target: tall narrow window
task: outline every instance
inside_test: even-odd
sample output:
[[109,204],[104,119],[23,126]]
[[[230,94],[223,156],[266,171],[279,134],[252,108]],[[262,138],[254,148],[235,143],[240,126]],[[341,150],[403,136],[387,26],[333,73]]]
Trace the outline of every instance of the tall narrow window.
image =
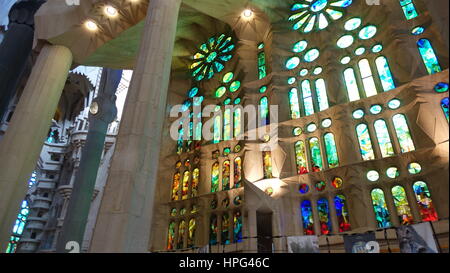
[[429,40],[427,39],[420,39],[417,43],[418,49],[428,73],[431,74],[437,73],[442,71],[441,67],[439,64],[438,59],[432,46]]
[[312,208],[311,202],[308,200],[304,200],[301,204],[301,209],[303,224],[304,234],[307,235],[313,235],[315,234],[314,229],[314,224]]
[[360,152],[363,160],[373,160],[375,159],[375,155],[373,149],[371,140],[367,125],[365,124],[359,124],[356,128],[357,135],[359,143],[360,148]]
[[179,224],[178,234],[177,243],[177,249],[181,249],[184,248],[185,235],[186,231],[186,224],[185,220],[181,220]]
[[293,119],[297,119],[301,117],[300,113],[299,100],[298,96],[298,92],[297,88],[292,88],[289,92],[289,100],[290,104],[291,118]]
[[444,98],[441,102],[441,107],[448,122],[449,122],[449,98],[448,97]]
[[223,162],[222,171],[222,190],[229,190],[230,188],[230,162],[231,161],[227,160]]
[[15,253],[19,241],[23,233],[25,226],[26,221],[29,215],[29,207],[28,203],[25,199],[21,204],[20,210],[17,216],[14,226],[13,225],[12,235],[8,244],[7,248],[6,253]]
[[240,210],[239,210],[235,212],[233,216],[233,243],[242,242],[242,216]]
[[397,136],[401,149],[402,153],[410,152],[415,150],[415,148],[405,116],[404,114],[398,114],[393,116],[393,122]]
[[234,188],[238,188],[242,186],[242,161],[241,157],[237,157],[234,161]]
[[264,47],[265,47],[264,43],[262,43],[258,45],[258,69],[259,79],[265,78],[267,74],[266,67],[266,56],[264,51]]
[[310,82],[309,80],[305,80],[301,82],[302,92],[304,107],[305,115],[308,116],[314,114],[314,106],[313,101],[311,87]]
[[266,97],[262,97],[260,101],[260,106],[261,124],[263,126],[267,125],[270,123],[269,118],[269,107],[268,98]]
[[423,221],[434,221],[438,220],[438,216],[433,203],[430,192],[426,183],[422,181],[418,181],[413,184],[413,188],[418,206],[421,216]]
[[390,90],[395,89],[395,85],[391,71],[387,60],[385,56],[381,56],[375,59],[375,61],[378,73],[383,89],[385,92]]
[[315,137],[314,137],[309,140],[310,151],[311,155],[311,160],[313,171],[314,172],[318,172],[322,170],[323,168],[321,152],[320,147],[319,139]]
[[348,94],[349,102],[353,101],[360,100],[360,96],[358,86],[356,80],[355,73],[353,68],[347,68],[344,72],[344,78]]
[[189,171],[185,171],[183,175],[183,179],[182,194],[182,200],[184,200],[188,198],[189,184],[190,173]]
[[413,224],[413,218],[409,204],[407,198],[406,193],[403,187],[397,185],[392,188],[391,192],[394,200],[394,204],[396,208],[400,223],[403,225]]
[[178,133],[177,148],[177,154],[181,154],[183,151],[183,147],[184,143],[183,138],[184,132],[182,127],[181,125],[178,131],[179,135]]
[[215,245],[217,244],[218,236],[218,229],[217,216],[214,214],[212,214],[210,219],[209,236],[209,244],[211,245]]
[[331,220],[330,218],[328,201],[326,198],[322,198],[317,201],[317,202],[319,218],[321,233],[323,235],[329,234],[331,231]]
[[334,168],[339,166],[339,160],[335,141],[334,136],[332,133],[326,133],[324,136],[324,140],[326,153],[327,157],[328,165],[329,168]]
[[232,114],[231,109],[227,108],[226,108],[224,112],[224,133],[223,131],[225,141],[230,140],[231,140],[232,136],[232,123],[231,125]]
[[299,174],[303,174],[308,173],[307,162],[305,145],[303,141],[297,141],[295,144],[295,152],[297,169],[297,173]]
[[191,192],[191,197],[194,197],[198,195],[198,189],[200,177],[200,172],[199,168],[195,168],[192,173]]
[[358,63],[365,92],[367,98],[375,95],[377,94],[377,92],[376,88],[371,69],[369,63],[367,59],[362,59]]
[[387,228],[391,226],[390,217],[389,211],[388,211],[383,190],[382,190],[378,188],[374,188],[371,193],[372,201],[376,219],[377,225],[380,228]]
[[194,246],[195,244],[195,234],[197,226],[196,225],[196,220],[197,219],[193,218],[189,220],[188,235],[188,243],[187,247],[190,248]]
[[326,82],[322,79],[317,79],[315,82],[315,86],[318,102],[319,107],[319,111],[323,111],[329,108],[328,98],[327,95],[327,91],[325,83]]
[[241,125],[242,119],[242,111],[240,108],[236,108],[234,111],[234,137],[237,138],[241,135],[242,131],[242,123]]
[[218,115],[214,118],[214,124],[213,126],[214,130],[213,143],[218,143],[221,141],[222,129],[222,124],[221,117],[222,116]]
[[335,209],[336,207],[336,212],[339,228],[339,232],[343,232],[351,230],[351,226],[349,220],[349,216],[346,199],[344,195],[337,195],[334,199]]
[[376,121],[375,120],[374,126],[376,133],[378,141],[378,142],[381,152],[383,158],[393,156],[394,154],[393,145],[392,145],[387,126],[385,121],[381,119],[380,119]]
[[271,151],[263,151],[263,161],[264,179],[266,179],[273,178],[272,173],[272,162]]
[[212,167],[211,178],[211,192],[217,192],[219,189],[219,163],[217,162],[215,162]]
[[179,200],[179,192],[181,180],[181,176],[180,172],[176,172],[173,177],[172,188],[172,193],[171,197],[172,201],[175,201]]
[[175,229],[176,225],[174,221],[170,222],[168,230],[167,250],[171,250],[174,249],[175,241]]
[[221,230],[221,243],[224,244],[229,244],[230,242],[230,218],[228,213],[226,212],[225,212],[222,217]]
[[400,4],[407,20],[413,19],[414,18],[418,16],[415,6],[412,0],[400,0]]

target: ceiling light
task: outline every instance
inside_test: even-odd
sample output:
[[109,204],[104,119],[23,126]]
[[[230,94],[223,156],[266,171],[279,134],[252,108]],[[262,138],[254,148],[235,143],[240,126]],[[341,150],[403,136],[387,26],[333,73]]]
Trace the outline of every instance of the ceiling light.
[[117,9],[112,6],[108,5],[106,7],[105,5],[104,11],[107,16],[112,17],[116,16],[118,13]]
[[98,28],[97,24],[92,20],[87,20],[84,24],[87,29],[91,31],[96,31]]
[[246,19],[247,17],[247,19],[252,17],[253,15],[253,11],[250,9],[245,9],[242,14]]

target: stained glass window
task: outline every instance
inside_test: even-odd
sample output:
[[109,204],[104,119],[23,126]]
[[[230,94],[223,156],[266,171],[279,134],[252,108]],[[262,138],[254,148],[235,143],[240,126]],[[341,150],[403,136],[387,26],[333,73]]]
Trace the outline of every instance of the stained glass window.
[[266,97],[262,97],[260,100],[260,104],[261,118],[262,122],[261,124],[262,126],[267,125],[270,123],[269,118],[269,107],[268,98]]
[[177,149],[177,154],[181,154],[183,151],[183,146],[184,144],[183,139],[184,131],[182,127],[181,125],[178,131]]
[[415,6],[412,0],[400,0],[400,4],[407,20],[413,19],[414,18],[418,16]]
[[216,116],[214,119],[213,129],[214,131],[213,139],[213,143],[218,143],[221,141],[222,131],[222,126],[221,115],[216,115]]
[[200,172],[199,168],[195,168],[192,173],[192,180],[191,185],[192,183],[191,192],[191,197],[194,197],[198,195],[198,189],[200,178]]
[[314,172],[318,172],[322,170],[323,168],[321,152],[320,147],[319,139],[315,137],[314,137],[309,140],[310,151],[311,155],[311,160],[313,171]]
[[394,89],[395,89],[395,85],[391,71],[387,60],[385,56],[381,56],[375,59],[375,61],[379,77],[384,91],[388,91]]
[[303,174],[308,173],[307,163],[306,152],[305,146],[303,141],[297,141],[295,144],[295,152],[297,169],[297,173],[299,174]]
[[367,125],[365,124],[359,124],[356,128],[357,135],[359,143],[360,148],[360,152],[363,160],[373,160],[375,159],[375,155],[373,149],[371,140]]
[[272,163],[271,152],[269,151],[263,151],[263,163],[264,175],[264,179],[266,179],[273,178],[272,173]]
[[242,242],[242,215],[239,209],[238,211],[234,212],[233,219],[233,242],[235,243]]
[[394,151],[393,147],[388,130],[385,120],[380,119],[376,121],[375,120],[374,126],[379,145],[381,152],[383,158],[392,156],[394,155]]
[[231,139],[232,137],[232,127],[231,122],[232,116],[231,109],[227,108],[226,108],[224,112],[224,140],[226,141]]
[[183,175],[183,179],[182,194],[182,200],[184,200],[188,198],[189,184],[190,173],[189,171],[185,171]]
[[438,220],[438,216],[433,203],[430,192],[426,183],[422,181],[418,181],[413,184],[413,188],[420,213],[423,221],[434,221]]
[[168,234],[167,249],[170,250],[174,249],[175,241],[175,229],[176,225],[175,222],[170,222],[168,230]]
[[259,79],[265,78],[267,74],[266,67],[266,58],[264,50],[263,49],[265,47],[262,47],[262,50],[259,52],[258,53],[258,67]]
[[289,92],[289,100],[290,104],[291,118],[293,119],[297,119],[301,117],[300,113],[299,100],[298,96],[298,92],[297,88],[292,88]]
[[320,51],[318,49],[314,48],[315,49],[311,49],[306,52],[303,59],[304,59],[305,62],[312,62],[316,60],[320,55]]
[[315,85],[318,103],[319,107],[319,111],[321,111],[325,110],[329,108],[327,93],[325,82],[323,79],[318,79],[315,81]]
[[193,218],[189,220],[188,235],[188,243],[187,247],[189,248],[194,247],[195,241],[195,234],[197,226],[196,225],[196,220],[197,219]]
[[211,176],[212,174],[211,183],[211,192],[217,192],[219,189],[219,163],[217,162],[215,162],[212,167],[212,171]]
[[217,244],[218,236],[218,229],[217,216],[214,214],[212,214],[210,219],[209,238],[209,244],[211,245],[215,245]]
[[413,218],[409,204],[407,198],[405,190],[402,186],[397,185],[392,188],[391,192],[394,200],[394,204],[396,208],[398,217],[399,217],[399,222],[403,225],[413,224]]
[[366,97],[370,97],[375,95],[378,93],[377,92],[371,69],[369,63],[367,59],[363,59],[358,62],[358,63],[362,80],[366,96]]
[[334,188],[338,189],[342,187],[343,183],[343,182],[342,178],[338,177],[334,177],[331,183]]
[[242,183],[242,161],[241,157],[238,157],[234,159],[234,188],[238,188],[242,186],[241,181]]
[[242,111],[240,108],[236,108],[234,111],[234,137],[237,138],[241,135],[242,131]]
[[385,200],[384,191],[378,188],[376,188],[371,191],[372,202],[375,214],[377,225],[380,228],[387,228],[391,226],[390,217],[390,216]]
[[352,68],[347,68],[344,72],[344,78],[348,94],[349,101],[355,101],[360,99],[359,91],[355,76],[354,69]]
[[334,199],[335,209],[336,207],[336,212],[339,228],[339,232],[343,232],[351,230],[351,226],[349,220],[349,216],[346,199],[344,195],[337,195]]
[[224,244],[229,244],[230,242],[230,218],[228,213],[226,213],[222,215],[221,232],[221,243]]
[[310,83],[310,81],[309,80],[305,80],[301,83],[304,106],[305,114],[307,116],[313,114],[314,114],[314,108],[312,94]]
[[308,200],[304,200],[301,204],[301,209],[303,224],[304,234],[307,235],[313,235],[315,234],[314,229],[314,222],[313,218],[312,205],[310,201]]
[[181,181],[181,176],[180,172],[176,172],[173,177],[172,188],[172,198],[171,196],[172,201],[176,201],[179,200],[179,192]]
[[185,235],[186,231],[186,222],[185,220],[181,220],[179,224],[178,234],[177,241],[177,249],[181,249],[184,248]]
[[322,198],[317,201],[320,227],[321,230],[321,234],[325,235],[330,233],[331,231],[331,220],[330,218],[328,201],[326,198]]
[[222,171],[222,190],[229,190],[230,188],[230,162],[231,161],[227,160],[223,162]]
[[309,192],[309,186],[308,184],[304,184],[304,183],[299,186],[299,191],[301,194],[305,194]]
[[335,141],[334,136],[332,133],[326,133],[324,136],[324,141],[327,158],[329,168],[334,168],[339,166],[339,160]]
[[437,73],[442,71],[441,67],[439,64],[437,57],[433,48],[429,40],[427,39],[420,39],[417,43],[418,49],[428,73],[431,74]]
[[448,122],[449,122],[449,98],[448,97],[444,98],[441,102],[441,107]]
[[399,143],[401,148],[401,152],[404,153],[416,150],[410,133],[410,132],[405,115],[401,114],[397,114],[393,116],[393,122]]
[[12,235],[8,244],[7,248],[6,253],[15,253],[19,241],[23,233],[25,226],[26,221],[29,215],[29,206],[27,201],[23,200],[21,204],[20,210],[17,216],[14,226],[13,225]]

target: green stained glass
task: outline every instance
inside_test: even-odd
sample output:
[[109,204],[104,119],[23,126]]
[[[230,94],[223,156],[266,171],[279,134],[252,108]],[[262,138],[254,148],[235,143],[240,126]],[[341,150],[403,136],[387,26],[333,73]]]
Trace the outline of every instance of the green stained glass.
[[434,88],[435,92],[439,93],[443,93],[448,92],[449,88],[449,84],[447,83],[441,82],[437,84],[436,84]]
[[293,129],[293,134],[294,136],[298,136],[302,134],[302,129],[299,127],[297,127]]
[[367,59],[362,59],[358,63],[362,80],[366,96],[367,97],[376,96],[377,92],[371,69],[369,63]]
[[353,44],[354,40],[353,36],[351,35],[345,35],[341,37],[340,37],[337,42],[337,46],[341,48],[347,48]]
[[210,219],[209,236],[209,244],[211,245],[215,245],[217,244],[218,236],[218,225],[217,216],[214,214],[212,214]]
[[289,100],[290,104],[291,116],[292,119],[296,119],[300,118],[300,110],[299,103],[298,92],[297,88],[292,88],[289,92]]
[[375,159],[375,155],[373,149],[371,140],[367,125],[365,124],[359,124],[356,128],[357,135],[359,143],[360,148],[360,152],[363,160],[373,160]]
[[372,47],[372,52],[374,53],[378,53],[382,51],[383,50],[383,46],[381,44],[377,44]]
[[387,177],[392,178],[390,179],[394,179],[398,177],[399,177],[400,174],[398,168],[396,167],[391,167],[387,169],[386,172]]
[[303,174],[308,173],[307,160],[306,156],[306,152],[305,145],[303,141],[297,141],[295,144],[295,152],[297,169],[297,173],[299,174]]
[[415,175],[413,174],[418,174],[420,173],[422,169],[421,165],[415,162],[411,163],[409,163],[408,166],[408,171],[409,173]]
[[305,50],[308,44],[307,41],[303,40],[301,41],[300,41],[295,44],[294,44],[293,48],[293,52],[298,53],[299,53]]
[[411,32],[412,35],[419,35],[423,34],[423,33],[425,30],[425,28],[421,26],[416,26],[418,27],[413,28]]
[[263,126],[269,124],[269,107],[268,98],[266,97],[262,97],[260,101],[260,107],[262,124]]
[[414,18],[418,16],[418,13],[412,0],[400,0],[400,4],[407,20],[413,19]]
[[315,137],[314,137],[309,140],[310,151],[311,155],[311,162],[313,167],[313,172],[318,172],[322,170],[323,168],[321,152],[320,147],[319,139]]
[[360,18],[354,17],[356,18],[352,18],[346,21],[344,25],[344,29],[348,31],[351,31],[356,29],[361,25],[362,21]]
[[242,132],[242,111],[240,108],[236,108],[238,109],[234,110],[234,137],[236,138],[240,136]]
[[393,116],[393,122],[399,143],[401,148],[401,152],[404,153],[412,151],[416,150],[415,149],[415,148],[406,119],[405,115],[401,114],[396,114],[398,115]]
[[434,204],[431,197],[431,194],[426,183],[422,181],[418,181],[413,184],[413,188],[415,195],[420,214],[422,218],[422,221],[434,221],[438,220],[438,216],[434,206]]
[[195,240],[196,225],[196,221],[195,218],[193,218],[189,220],[188,233],[188,242],[187,247],[189,248],[194,246]]
[[260,93],[265,93],[267,90],[267,86],[262,86],[259,90]]
[[359,56],[365,53],[366,49],[364,47],[360,47],[355,50],[355,55],[358,55]]
[[225,160],[223,163],[222,168],[222,190],[224,190],[225,191],[230,189],[230,162],[229,160]]
[[324,140],[326,153],[327,157],[328,165],[329,168],[334,168],[339,166],[339,160],[335,141],[334,136],[332,133],[328,133],[324,135]]
[[213,130],[214,129],[213,139],[213,143],[218,143],[221,141],[222,131],[222,124],[221,117],[222,116],[218,115],[214,118]]
[[314,114],[314,108],[312,94],[310,82],[309,80],[303,80],[301,84],[302,89],[302,93],[304,105],[305,114],[306,116]]
[[226,73],[223,77],[223,83],[228,83],[232,81],[230,80],[232,80],[234,76],[233,72],[230,72]]
[[308,69],[302,69],[301,71],[300,69],[299,75],[302,76],[306,76],[308,73],[309,72]]
[[413,218],[409,204],[407,198],[405,190],[402,186],[394,186],[391,191],[392,191],[392,195],[394,200],[394,204],[396,208],[398,217],[399,217],[399,222],[403,225],[413,224]]
[[234,100],[234,104],[236,105],[241,103],[241,98],[237,97],[239,98],[237,98]]
[[195,97],[198,93],[199,89],[197,87],[193,87],[193,88],[189,90],[188,95],[189,98],[191,98]]
[[321,232],[322,236],[330,233],[332,228],[331,225],[331,217],[330,217],[328,201],[326,198],[322,198],[317,201],[317,207],[319,218]]
[[264,49],[265,46],[264,43],[260,43],[258,46],[258,50]]
[[237,92],[235,91],[239,90],[240,86],[241,86],[241,82],[239,81],[235,81],[231,83],[230,88],[230,92]]
[[442,70],[439,64],[437,57],[431,44],[429,40],[425,39],[420,39],[417,43],[418,48],[426,68],[429,74],[433,74],[436,73],[443,71]]
[[272,161],[271,152],[269,151],[263,151],[263,161],[264,179],[266,179],[273,178],[272,173]]
[[359,91],[358,86],[356,82],[356,79],[355,74],[353,68],[347,68],[344,72],[344,77],[347,90],[348,94],[349,101],[355,101],[360,99]]
[[380,80],[382,84],[383,88],[384,91],[388,91],[393,89],[396,87],[395,86],[392,74],[390,69],[388,63],[387,59],[383,56],[379,56],[375,61],[379,76]]
[[224,112],[224,132],[223,130],[224,136],[224,140],[226,141],[231,139],[232,137],[232,128],[231,122],[232,116],[231,109],[227,108]]
[[168,230],[167,248],[167,250],[173,250],[175,246],[175,229],[176,225],[175,222],[170,222]]
[[241,157],[236,157],[234,160],[234,188],[238,188],[242,186],[242,182],[241,184],[242,178],[242,161]]
[[387,207],[383,190],[376,188],[371,191],[371,194],[372,202],[375,214],[377,225],[380,228],[387,228],[391,226],[390,217],[390,215]]
[[177,247],[177,249],[183,249],[184,247],[185,236],[186,226],[186,222],[187,221],[183,220],[181,221],[180,221],[178,229]]
[[265,78],[267,74],[266,69],[266,59],[265,54],[264,52],[260,52],[258,55],[258,65],[259,79]]
[[295,83],[296,82],[296,78],[294,77],[290,77],[288,80],[288,84],[291,85]]
[[220,98],[225,94],[227,90],[226,87],[222,86],[218,88],[217,87],[215,94],[216,98]]
[[300,58],[298,57],[291,57],[291,59],[290,57],[286,63],[286,68],[290,70],[294,69],[298,66],[300,62]]
[[393,110],[398,109],[401,105],[401,101],[397,99],[393,99],[388,102],[388,107]]
[[320,55],[320,53],[318,49],[311,49],[307,51],[304,56],[304,61],[308,62],[312,62],[316,60]]
[[387,125],[385,121],[381,119],[380,119],[376,121],[375,121],[374,125],[376,134],[377,136],[378,142],[381,152],[383,158],[393,156],[395,155],[392,142],[388,131]]
[[360,30],[359,34],[359,38],[365,40],[366,40],[370,39],[376,35],[377,31],[377,27],[373,25],[368,25]]
[[220,175],[219,167],[219,163],[217,162],[215,162],[212,167],[211,178],[211,192],[217,192],[219,189],[219,173]]
[[319,107],[319,111],[323,111],[329,108],[327,92],[325,82],[323,79],[317,79],[315,82],[315,86],[318,103]]

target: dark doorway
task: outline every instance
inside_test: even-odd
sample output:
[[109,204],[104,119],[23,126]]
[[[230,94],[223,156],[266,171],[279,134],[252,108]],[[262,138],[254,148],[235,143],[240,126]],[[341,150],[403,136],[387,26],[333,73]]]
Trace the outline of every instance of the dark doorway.
[[258,253],[272,253],[272,246],[273,242],[272,237],[272,213],[270,212],[263,212],[257,211],[257,232],[258,240],[257,238],[258,249]]

